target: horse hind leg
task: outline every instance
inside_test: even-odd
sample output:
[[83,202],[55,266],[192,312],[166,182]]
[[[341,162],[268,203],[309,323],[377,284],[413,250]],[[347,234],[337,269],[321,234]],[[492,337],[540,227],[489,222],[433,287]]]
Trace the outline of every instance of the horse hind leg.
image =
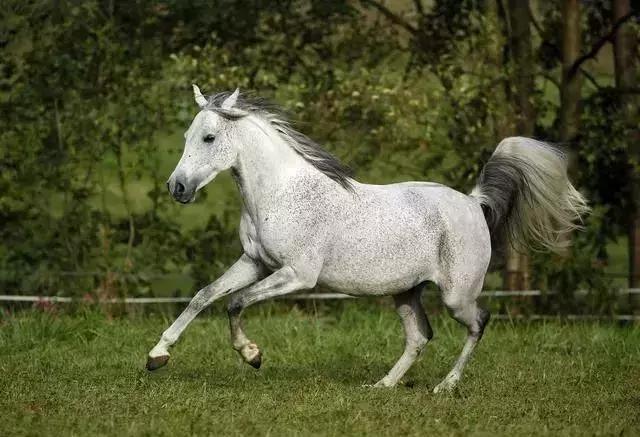
[[487,310],[480,308],[477,304],[476,300],[480,293],[482,288],[484,274],[481,279],[470,287],[452,287],[449,289],[443,289],[443,301],[449,312],[452,317],[467,328],[467,338],[462,351],[453,368],[442,381],[434,389],[434,393],[451,390],[456,386],[462,375],[463,371],[483,333],[486,326],[490,318],[490,314]]
[[405,348],[403,354],[386,376],[375,384],[374,387],[394,387],[414,363],[428,342],[433,337],[433,332],[421,303],[420,298],[423,286],[419,285],[406,292],[393,296],[396,310],[402,322],[405,334]]

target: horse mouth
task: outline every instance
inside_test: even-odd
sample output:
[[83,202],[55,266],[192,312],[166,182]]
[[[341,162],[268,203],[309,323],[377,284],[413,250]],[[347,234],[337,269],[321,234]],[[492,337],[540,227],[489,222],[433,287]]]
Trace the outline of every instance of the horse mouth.
[[188,196],[184,196],[178,197],[174,196],[174,199],[181,204],[185,205],[191,203],[195,202],[196,196],[194,192],[192,195]]

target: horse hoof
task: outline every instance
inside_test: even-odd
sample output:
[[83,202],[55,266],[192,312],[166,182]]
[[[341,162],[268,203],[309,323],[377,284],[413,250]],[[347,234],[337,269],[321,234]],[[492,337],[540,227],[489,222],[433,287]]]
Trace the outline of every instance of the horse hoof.
[[152,371],[156,370],[166,365],[169,359],[169,355],[161,355],[163,356],[153,357],[148,357],[148,359],[146,365],[147,370]]
[[457,385],[457,380],[451,379],[445,379],[434,388],[433,391],[434,394],[446,393],[450,393],[453,392]]
[[384,379],[379,381],[371,387],[375,388],[391,388],[395,387],[396,384],[391,382],[385,381]]
[[261,367],[261,353],[259,352],[255,357],[248,361],[247,361],[253,368],[258,369]]

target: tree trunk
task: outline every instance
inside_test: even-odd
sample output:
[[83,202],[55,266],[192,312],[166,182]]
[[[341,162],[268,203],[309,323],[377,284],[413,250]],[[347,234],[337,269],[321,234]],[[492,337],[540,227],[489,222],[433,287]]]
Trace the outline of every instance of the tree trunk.
[[532,136],[535,124],[535,113],[531,100],[534,88],[534,72],[535,68],[531,43],[531,22],[529,12],[529,0],[509,0],[509,10],[511,29],[511,61],[514,67],[514,81],[516,94],[517,122],[517,127],[522,135]]
[[572,67],[580,55],[581,45],[580,0],[563,0],[562,67],[560,122],[560,136],[561,140],[574,146],[580,123],[580,106],[582,79],[579,69],[572,73]]
[[[507,41],[500,17],[500,0],[488,0],[486,3],[486,13],[487,27],[485,31],[492,36],[491,42],[487,49],[489,57],[488,61],[493,70],[490,72],[500,78],[505,72],[504,57],[504,51]],[[491,112],[491,127],[495,144],[497,144],[506,137],[514,135],[515,129],[512,116],[514,111],[509,99],[507,89],[510,85],[506,80],[501,85],[493,88],[495,99],[497,103],[497,110]]]
[[[531,43],[531,22],[529,0],[509,0],[508,7],[508,22],[510,30],[510,52],[514,73],[515,103],[518,135],[532,136],[535,124],[535,112],[531,100],[534,88],[534,72],[535,68]],[[529,258],[527,254],[517,252],[510,245],[506,250],[507,257],[503,279],[504,288],[508,290],[525,290],[530,288],[530,279]]]
[[[567,148],[577,151],[578,145],[578,135],[581,113],[582,75],[580,69],[572,68],[581,55],[581,42],[582,36],[580,0],[563,0],[562,7],[562,73],[560,91],[560,139]],[[568,243],[572,238],[570,234],[565,234],[560,237]],[[569,256],[569,250],[563,250],[562,253],[565,257]],[[570,177],[576,175],[570,173]]]
[[[626,22],[618,30],[614,39],[614,54],[616,87],[618,88],[622,109],[622,113],[628,129],[628,160],[630,164],[629,173],[629,181],[631,185],[631,202],[628,237],[629,259],[629,286],[633,288],[640,288],[640,179],[637,168],[640,162],[640,132],[638,128],[637,115],[638,106],[637,97],[631,90],[636,87],[637,72],[635,58],[636,39],[630,22]],[[631,12],[630,0],[613,0],[613,20],[614,24]]]

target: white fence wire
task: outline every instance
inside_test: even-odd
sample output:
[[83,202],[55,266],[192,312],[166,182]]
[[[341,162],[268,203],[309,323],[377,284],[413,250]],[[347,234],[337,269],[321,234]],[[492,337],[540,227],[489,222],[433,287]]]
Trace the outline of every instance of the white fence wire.
[[[61,296],[44,296],[18,294],[14,295],[0,295],[0,302],[45,302],[60,303],[83,302],[138,304],[169,303],[188,303],[192,297],[131,297],[103,299],[98,301],[88,300],[84,298],[77,298]],[[540,290],[491,290],[482,292],[481,297],[495,298],[506,297],[520,297],[549,296],[558,294],[552,291],[544,292]],[[296,293],[280,297],[279,299],[290,300],[317,300],[350,299],[355,297],[353,296],[341,293],[330,293],[316,292],[314,293]],[[615,292],[619,295],[640,294],[640,288],[630,288],[626,289],[620,289]],[[590,294],[588,290],[577,290],[573,294],[582,296]],[[427,291],[427,293],[434,294],[439,294],[435,291]]]
[[[132,297],[104,299],[96,301],[79,298],[60,296],[14,295],[0,295],[0,302],[62,303],[113,304],[173,304],[188,303],[192,297]],[[586,315],[582,314],[554,315],[542,315],[536,314],[520,315],[497,314],[492,316],[497,319],[517,321],[536,320],[589,320],[628,321],[632,322],[640,321],[640,315],[631,314],[627,315]],[[553,292],[544,292],[540,290],[523,290],[515,291],[494,290],[482,292],[481,297],[494,298],[545,296],[557,294]],[[278,298],[286,300],[329,300],[352,299],[353,296],[340,293],[297,293]],[[617,291],[618,295],[640,294],[640,288],[631,288],[627,289],[621,289]],[[574,295],[589,295],[589,290],[576,290]],[[429,291],[426,293],[437,294],[437,291]]]

